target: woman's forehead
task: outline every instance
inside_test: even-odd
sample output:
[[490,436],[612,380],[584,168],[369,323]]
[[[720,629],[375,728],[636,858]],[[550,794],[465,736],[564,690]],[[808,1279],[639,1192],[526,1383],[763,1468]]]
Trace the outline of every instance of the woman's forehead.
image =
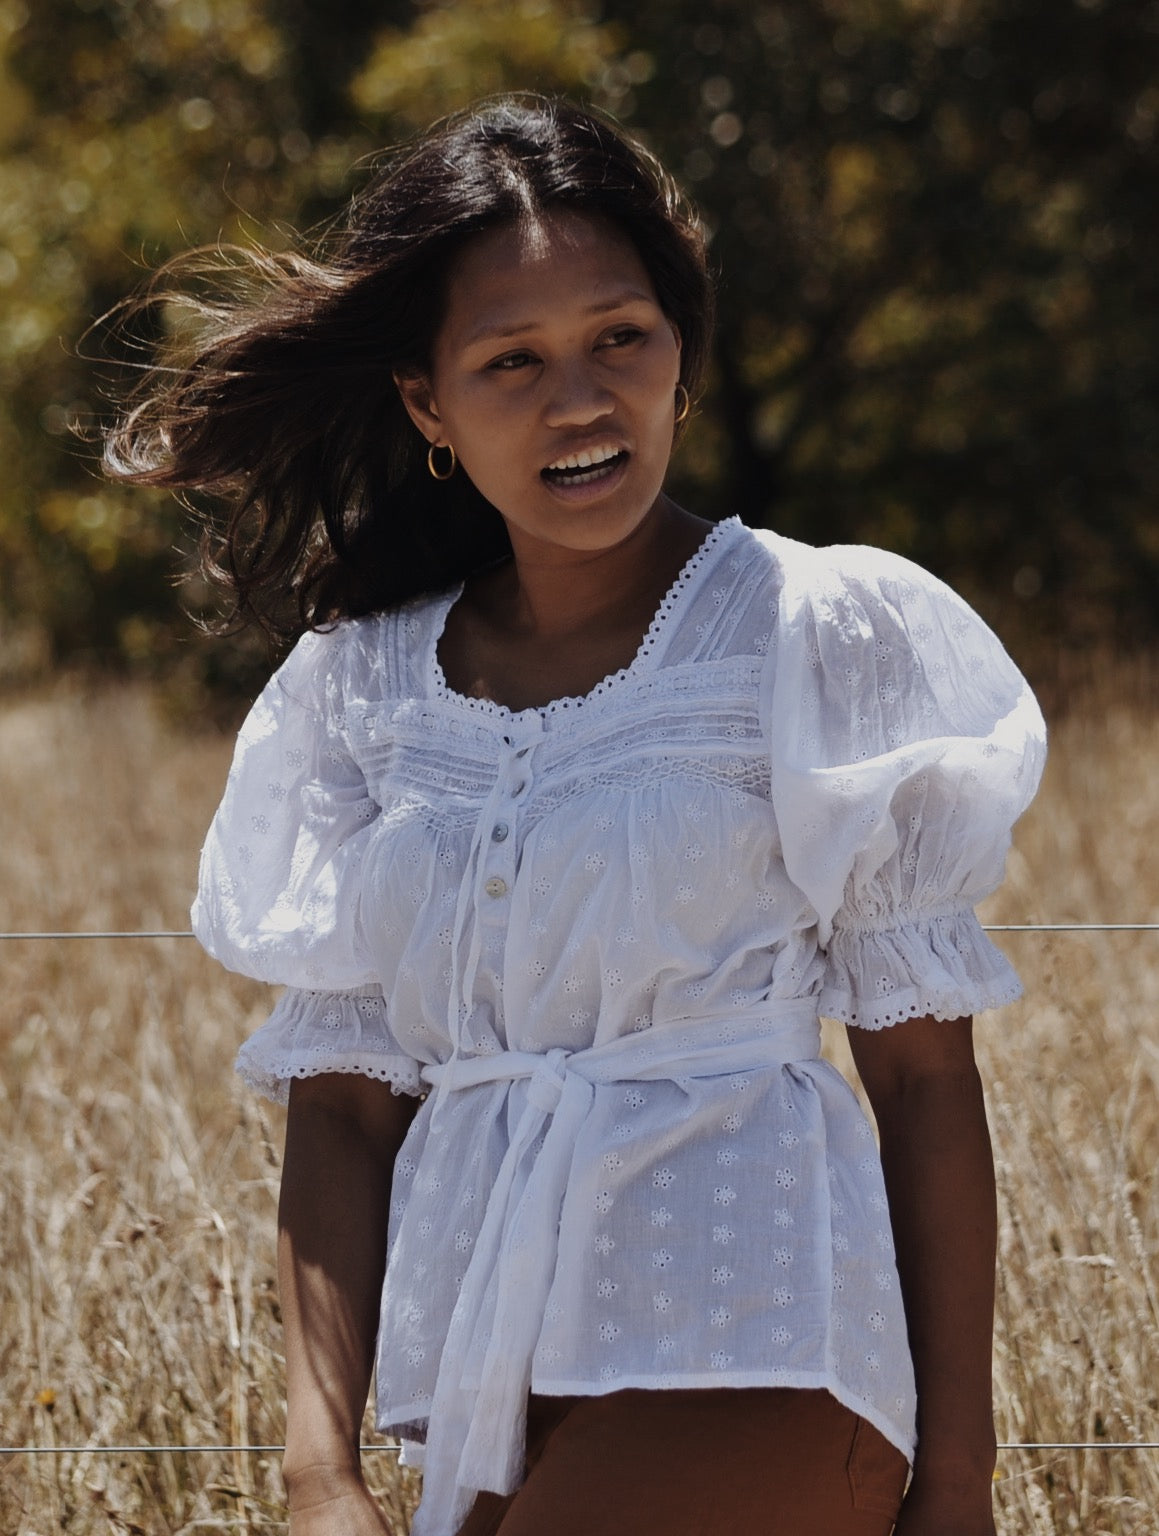
[[462,346],[496,335],[510,335],[537,322],[554,312],[611,309],[632,301],[655,302],[655,291],[645,265],[631,239],[608,219],[562,209],[484,232],[471,241],[451,268],[443,335]]

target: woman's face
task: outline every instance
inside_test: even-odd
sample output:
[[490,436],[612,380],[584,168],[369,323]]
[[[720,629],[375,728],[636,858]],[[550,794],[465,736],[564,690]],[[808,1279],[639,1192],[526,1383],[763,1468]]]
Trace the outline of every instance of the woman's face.
[[610,222],[558,211],[530,228],[507,226],[487,232],[468,245],[451,272],[445,317],[435,343],[430,380],[398,380],[408,411],[429,442],[454,447],[462,469],[507,521],[517,555],[539,545],[582,552],[612,547],[634,531],[658,501],[672,446],[680,353],[679,336],[659,305],[650,277],[632,242]]

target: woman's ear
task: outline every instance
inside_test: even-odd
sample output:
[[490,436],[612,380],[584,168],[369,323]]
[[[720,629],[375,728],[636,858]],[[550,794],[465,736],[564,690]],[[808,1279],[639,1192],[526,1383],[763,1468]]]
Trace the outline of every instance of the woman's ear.
[[393,377],[407,413],[419,431],[431,444],[440,446],[443,429],[429,381],[422,375],[406,376],[395,373]]

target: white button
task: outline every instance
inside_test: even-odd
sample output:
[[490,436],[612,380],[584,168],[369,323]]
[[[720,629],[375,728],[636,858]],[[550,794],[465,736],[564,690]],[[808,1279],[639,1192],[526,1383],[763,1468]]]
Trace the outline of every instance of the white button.
[[509,829],[507,824],[503,822],[499,822],[494,827],[491,835],[493,842],[501,842],[505,841],[509,834]]
[[486,882],[484,888],[488,896],[495,898],[499,898],[505,895],[507,891],[507,884],[501,877],[491,877]]

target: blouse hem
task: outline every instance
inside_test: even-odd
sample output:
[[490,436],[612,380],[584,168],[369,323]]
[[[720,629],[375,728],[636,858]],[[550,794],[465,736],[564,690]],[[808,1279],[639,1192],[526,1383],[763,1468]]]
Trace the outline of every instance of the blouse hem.
[[[594,1382],[586,1378],[532,1378],[531,1393],[544,1396],[604,1396],[620,1390],[655,1390],[770,1387],[826,1390],[841,1404],[873,1425],[913,1465],[916,1449],[916,1436],[903,1431],[869,1400],[852,1390],[830,1371],[749,1370],[735,1371],[685,1372],[658,1377],[646,1374],[623,1374],[608,1382]],[[392,1435],[403,1441],[407,1452],[405,1464],[421,1466],[425,1447],[414,1435],[423,1431],[431,1406],[429,1400],[380,1411],[376,1416],[376,1429],[379,1434]]]

